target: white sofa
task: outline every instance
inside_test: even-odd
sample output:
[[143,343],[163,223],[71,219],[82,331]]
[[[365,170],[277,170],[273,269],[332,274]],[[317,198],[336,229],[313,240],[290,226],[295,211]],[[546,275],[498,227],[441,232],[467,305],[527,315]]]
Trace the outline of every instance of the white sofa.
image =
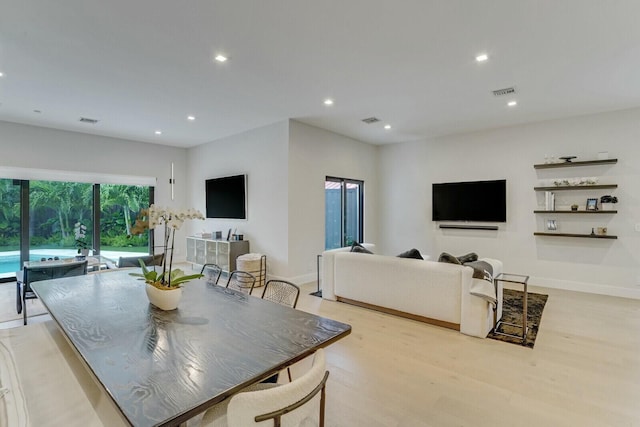
[[[350,252],[350,248],[341,248],[322,252],[322,293],[324,299],[340,301],[363,306],[457,330],[467,335],[485,338],[495,323],[493,305],[484,298],[471,293],[481,279],[474,279],[472,267],[430,261]],[[502,261],[485,258],[481,260],[491,264],[494,276],[502,272]],[[497,290],[497,319],[501,319],[502,307],[502,287],[500,283]],[[375,253],[375,244],[362,244],[368,249]]]

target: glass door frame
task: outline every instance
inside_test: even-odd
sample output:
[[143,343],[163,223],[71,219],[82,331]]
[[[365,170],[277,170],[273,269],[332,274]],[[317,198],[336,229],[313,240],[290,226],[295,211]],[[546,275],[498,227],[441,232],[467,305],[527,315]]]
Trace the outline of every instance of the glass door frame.
[[[341,207],[340,211],[341,216],[340,223],[341,227],[340,234],[340,247],[347,247],[346,234],[348,217],[347,212],[347,184],[352,184],[357,185],[359,189],[358,200],[358,204],[359,208],[357,213],[358,217],[358,233],[354,240],[364,241],[364,181],[354,179],[326,176],[325,182],[334,182],[340,184],[341,194]],[[326,214],[326,203],[325,205],[325,216]]]

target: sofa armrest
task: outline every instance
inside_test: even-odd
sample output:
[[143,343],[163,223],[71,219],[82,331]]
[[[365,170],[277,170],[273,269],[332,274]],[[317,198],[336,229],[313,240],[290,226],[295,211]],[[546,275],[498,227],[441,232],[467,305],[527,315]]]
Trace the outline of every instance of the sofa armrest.
[[[344,247],[335,249],[327,250],[322,253],[321,264],[321,286],[323,299],[336,300],[335,291],[334,293],[335,282],[334,255],[337,253],[350,251],[350,247]],[[365,248],[372,252],[375,252],[375,244],[369,243],[361,243]]]

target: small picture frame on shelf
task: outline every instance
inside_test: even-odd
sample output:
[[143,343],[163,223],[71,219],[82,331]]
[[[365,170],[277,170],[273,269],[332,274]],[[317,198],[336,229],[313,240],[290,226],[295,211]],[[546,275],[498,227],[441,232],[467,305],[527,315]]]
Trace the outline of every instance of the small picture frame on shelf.
[[598,199],[596,198],[588,198],[587,201],[586,206],[586,210],[589,211],[594,211],[598,209],[597,207],[597,203]]
[[546,227],[547,231],[557,231],[557,224],[556,220],[550,219],[549,218],[546,222]]

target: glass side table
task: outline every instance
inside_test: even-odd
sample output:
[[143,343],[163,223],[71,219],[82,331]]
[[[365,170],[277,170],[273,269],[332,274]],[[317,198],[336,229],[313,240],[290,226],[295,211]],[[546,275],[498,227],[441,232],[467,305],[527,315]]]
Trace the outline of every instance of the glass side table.
[[[499,281],[518,284],[522,285],[524,294],[523,297],[523,316],[522,325],[505,322],[501,320],[497,322],[494,327],[494,334],[496,334],[518,338],[522,338],[522,345],[526,345],[527,333],[528,333],[527,318],[527,305],[528,301],[527,284],[530,276],[507,273],[501,273],[494,278],[494,281],[496,288]],[[522,336],[504,333],[497,330],[501,324],[523,329],[522,330]]]

